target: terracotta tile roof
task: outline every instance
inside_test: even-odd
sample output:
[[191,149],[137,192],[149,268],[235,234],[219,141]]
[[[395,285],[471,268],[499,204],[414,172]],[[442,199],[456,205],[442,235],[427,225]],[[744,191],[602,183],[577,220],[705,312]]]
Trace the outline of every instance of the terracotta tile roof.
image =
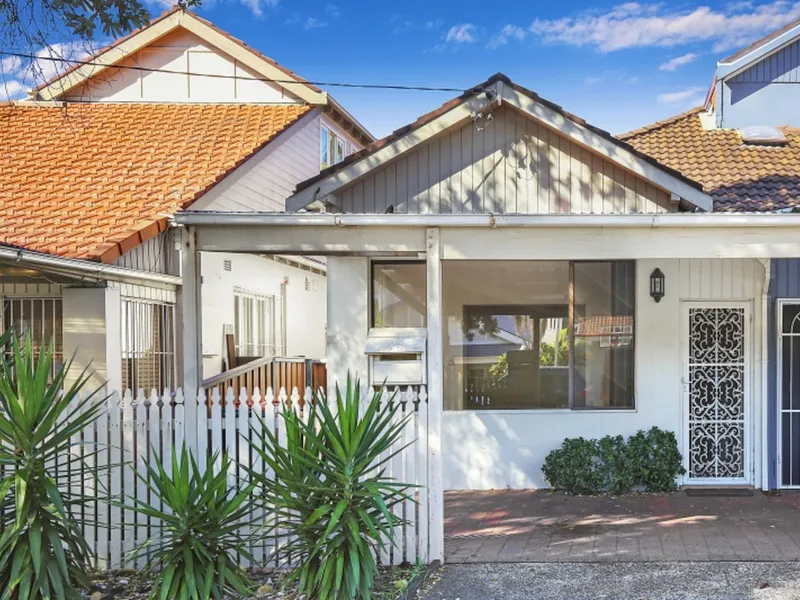
[[714,201],[714,210],[726,212],[768,212],[800,206],[800,130],[785,127],[781,129],[789,142],[785,145],[775,146],[744,143],[738,131],[730,129],[704,129],[700,119],[702,109],[698,108],[672,118],[620,136],[626,142],[702,184]]
[[166,228],[166,217],[189,205],[294,122],[313,109],[305,105],[118,104],[90,103],[42,106],[19,104],[0,105],[0,135],[3,151],[0,155],[0,243],[68,257],[110,261]]

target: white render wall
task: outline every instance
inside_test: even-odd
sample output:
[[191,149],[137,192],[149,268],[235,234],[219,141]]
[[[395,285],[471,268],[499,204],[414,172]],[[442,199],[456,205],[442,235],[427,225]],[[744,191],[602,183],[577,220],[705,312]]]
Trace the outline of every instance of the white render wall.
[[[750,422],[752,482],[761,486],[761,301],[765,270],[757,259],[656,259],[637,261],[636,360],[635,386],[636,406],[633,410],[582,410],[445,411],[443,415],[443,474],[445,490],[466,489],[543,488],[548,486],[540,471],[546,454],[559,446],[566,437],[599,437],[619,434],[628,435],[655,426],[675,432],[680,444],[683,432],[682,347],[682,300],[725,300],[750,302],[753,317],[750,332]],[[329,383],[345,378],[348,369],[359,372],[365,379],[367,363],[364,353],[368,329],[369,266],[366,258],[330,258],[328,271],[329,361]],[[649,297],[649,276],[657,266],[666,277],[666,296],[657,304]]]
[[[202,283],[201,292],[202,314],[202,326],[203,378],[221,373],[225,354],[223,325],[234,323],[234,290],[237,286],[254,293],[274,296],[278,333],[281,321],[281,285],[288,278],[286,289],[286,311],[287,323],[285,356],[302,356],[319,359],[326,357],[326,280],[325,276],[300,268],[280,263],[257,255],[219,253],[202,253],[201,264]],[[224,269],[224,260],[231,260],[231,272]],[[308,291],[305,287],[308,278]]]
[[[749,259],[691,260],[637,260],[636,363],[636,408],[632,410],[602,411],[537,410],[525,411],[444,411],[444,489],[548,488],[540,469],[548,452],[558,447],[565,437],[599,437],[619,434],[628,435],[655,426],[675,432],[680,444],[682,439],[683,415],[681,335],[681,300],[746,300],[752,302],[753,318],[751,332],[751,433],[755,455],[751,458],[756,486],[760,484],[760,346],[761,334],[760,302],[764,269],[758,261]],[[649,296],[649,275],[658,266],[666,276],[666,296],[657,304]]]
[[85,368],[89,368],[90,377],[85,389],[93,391],[108,382],[108,389],[116,390],[121,388],[122,369],[121,360],[121,307],[119,290],[111,287],[99,288],[75,288],[63,287],[62,292],[63,314],[63,354],[66,360],[73,356],[73,363],[67,377],[67,385],[71,385]]

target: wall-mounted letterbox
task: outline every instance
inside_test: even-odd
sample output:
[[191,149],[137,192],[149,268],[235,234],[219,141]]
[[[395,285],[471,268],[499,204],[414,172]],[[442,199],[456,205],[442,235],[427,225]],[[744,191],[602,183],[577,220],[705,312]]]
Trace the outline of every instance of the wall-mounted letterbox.
[[421,385],[426,383],[426,339],[424,329],[379,329],[371,329],[368,337],[366,351],[369,361],[370,385],[377,386],[385,384],[392,386]]

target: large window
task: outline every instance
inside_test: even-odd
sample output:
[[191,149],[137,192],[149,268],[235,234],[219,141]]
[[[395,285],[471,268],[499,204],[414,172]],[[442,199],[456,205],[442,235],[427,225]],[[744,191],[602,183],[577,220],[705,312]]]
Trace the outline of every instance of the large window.
[[426,264],[422,262],[389,262],[385,263],[373,263],[372,288],[372,327],[411,327],[420,328],[426,326],[426,302],[427,298],[426,273]]
[[632,408],[634,404],[634,262],[512,261],[446,261],[443,266],[445,405],[449,409],[537,409]]
[[122,298],[121,305],[122,339],[122,386],[135,392],[140,388],[148,392],[154,389],[159,391],[176,388],[175,319],[175,308],[173,304],[130,298]]
[[234,337],[237,357],[266,357],[275,356],[282,352],[283,348],[278,346],[276,332],[276,301],[275,296],[250,292],[237,288],[234,294]]

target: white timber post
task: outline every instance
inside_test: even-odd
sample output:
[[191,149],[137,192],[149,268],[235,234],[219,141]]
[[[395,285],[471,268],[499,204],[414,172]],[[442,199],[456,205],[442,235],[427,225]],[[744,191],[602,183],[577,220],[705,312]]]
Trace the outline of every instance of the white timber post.
[[443,562],[444,556],[444,516],[442,442],[443,385],[443,337],[442,314],[442,276],[440,230],[436,228],[429,228],[426,233],[427,291],[427,341],[428,371],[428,473],[427,477],[428,497],[428,510],[429,560]]
[[197,449],[197,397],[202,378],[201,285],[200,254],[197,248],[196,231],[191,227],[185,227],[183,231],[181,261],[182,286],[181,291],[181,333],[183,361],[183,387],[185,430],[185,440],[187,448],[193,452]]

